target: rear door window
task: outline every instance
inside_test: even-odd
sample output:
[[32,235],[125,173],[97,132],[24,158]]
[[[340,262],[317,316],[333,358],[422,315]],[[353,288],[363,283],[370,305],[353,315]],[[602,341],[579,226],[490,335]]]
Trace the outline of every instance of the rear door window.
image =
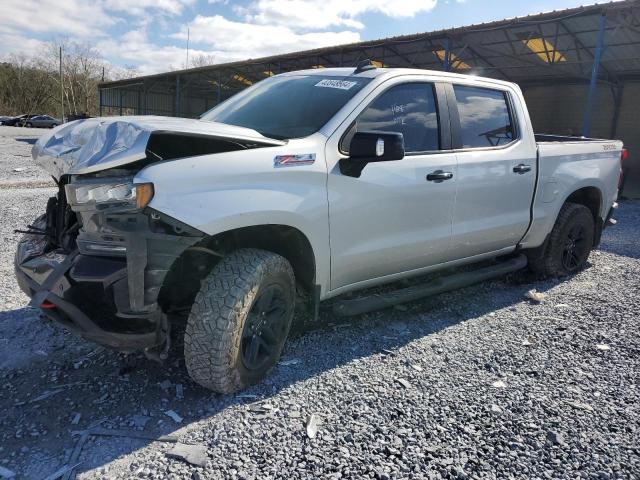
[[516,137],[514,125],[511,116],[506,92],[491,89],[454,85],[454,89],[460,122],[461,132],[462,148],[497,147],[511,143]]

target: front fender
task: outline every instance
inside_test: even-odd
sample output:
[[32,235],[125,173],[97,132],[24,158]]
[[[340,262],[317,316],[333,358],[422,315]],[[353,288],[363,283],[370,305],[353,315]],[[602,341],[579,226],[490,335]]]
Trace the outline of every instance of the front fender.
[[290,145],[285,154],[299,154],[316,153],[316,160],[313,164],[284,168],[274,168],[273,156],[283,154],[282,148],[264,148],[257,150],[230,152],[158,163],[145,168],[136,175],[134,182],[153,182],[155,193],[149,206],[211,236],[238,228],[270,224],[290,226],[302,232],[308,239],[314,252],[316,268],[316,279],[324,293],[329,285],[329,232],[326,181],[327,174],[324,159],[319,149],[311,151],[313,147],[301,141],[297,147]]

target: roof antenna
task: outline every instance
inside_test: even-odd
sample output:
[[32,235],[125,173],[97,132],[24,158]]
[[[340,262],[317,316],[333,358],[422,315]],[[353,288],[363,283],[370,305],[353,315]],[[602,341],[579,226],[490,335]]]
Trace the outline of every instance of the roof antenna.
[[376,67],[369,58],[361,61],[357,63],[356,69],[354,70],[354,74],[357,74],[366,71],[376,69]]

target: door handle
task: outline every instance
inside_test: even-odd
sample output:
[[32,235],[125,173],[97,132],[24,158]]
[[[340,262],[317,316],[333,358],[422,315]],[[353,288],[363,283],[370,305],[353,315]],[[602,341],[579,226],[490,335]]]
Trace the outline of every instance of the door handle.
[[441,183],[443,181],[453,178],[453,173],[451,172],[446,172],[441,170],[437,170],[428,174],[426,177],[427,181],[432,181],[437,183]]
[[531,171],[532,167],[529,165],[521,164],[519,164],[513,167],[513,171],[514,173],[523,174],[527,172]]

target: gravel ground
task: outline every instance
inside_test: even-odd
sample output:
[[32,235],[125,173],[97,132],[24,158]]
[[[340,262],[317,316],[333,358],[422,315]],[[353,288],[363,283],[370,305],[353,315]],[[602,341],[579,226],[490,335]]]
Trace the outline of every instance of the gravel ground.
[[[11,233],[41,212],[51,188],[0,187],[0,232],[4,242],[0,256],[0,465],[15,472],[21,478],[43,478],[67,464],[78,464],[78,478],[176,478],[209,479],[228,478],[586,478],[640,478],[640,349],[637,294],[640,287],[640,202],[622,203],[617,227],[606,231],[601,248],[592,254],[588,268],[569,279],[541,281],[523,273],[393,309],[340,321],[324,308],[319,326],[300,328],[287,344],[284,360],[263,383],[237,395],[215,396],[188,380],[178,342],[164,366],[135,355],[125,356],[75,338],[31,309],[12,277],[12,256],[18,235]],[[12,168],[29,168],[28,144],[11,139],[0,129],[0,182],[13,177]],[[183,443],[206,447],[206,465],[200,468],[165,455],[174,446],[160,435],[173,435]],[[37,183],[47,175],[24,172],[13,184]],[[312,413],[319,421],[317,435],[310,439],[304,426]],[[524,297],[533,287],[546,295],[539,304]],[[82,435],[97,424],[106,435]]]

